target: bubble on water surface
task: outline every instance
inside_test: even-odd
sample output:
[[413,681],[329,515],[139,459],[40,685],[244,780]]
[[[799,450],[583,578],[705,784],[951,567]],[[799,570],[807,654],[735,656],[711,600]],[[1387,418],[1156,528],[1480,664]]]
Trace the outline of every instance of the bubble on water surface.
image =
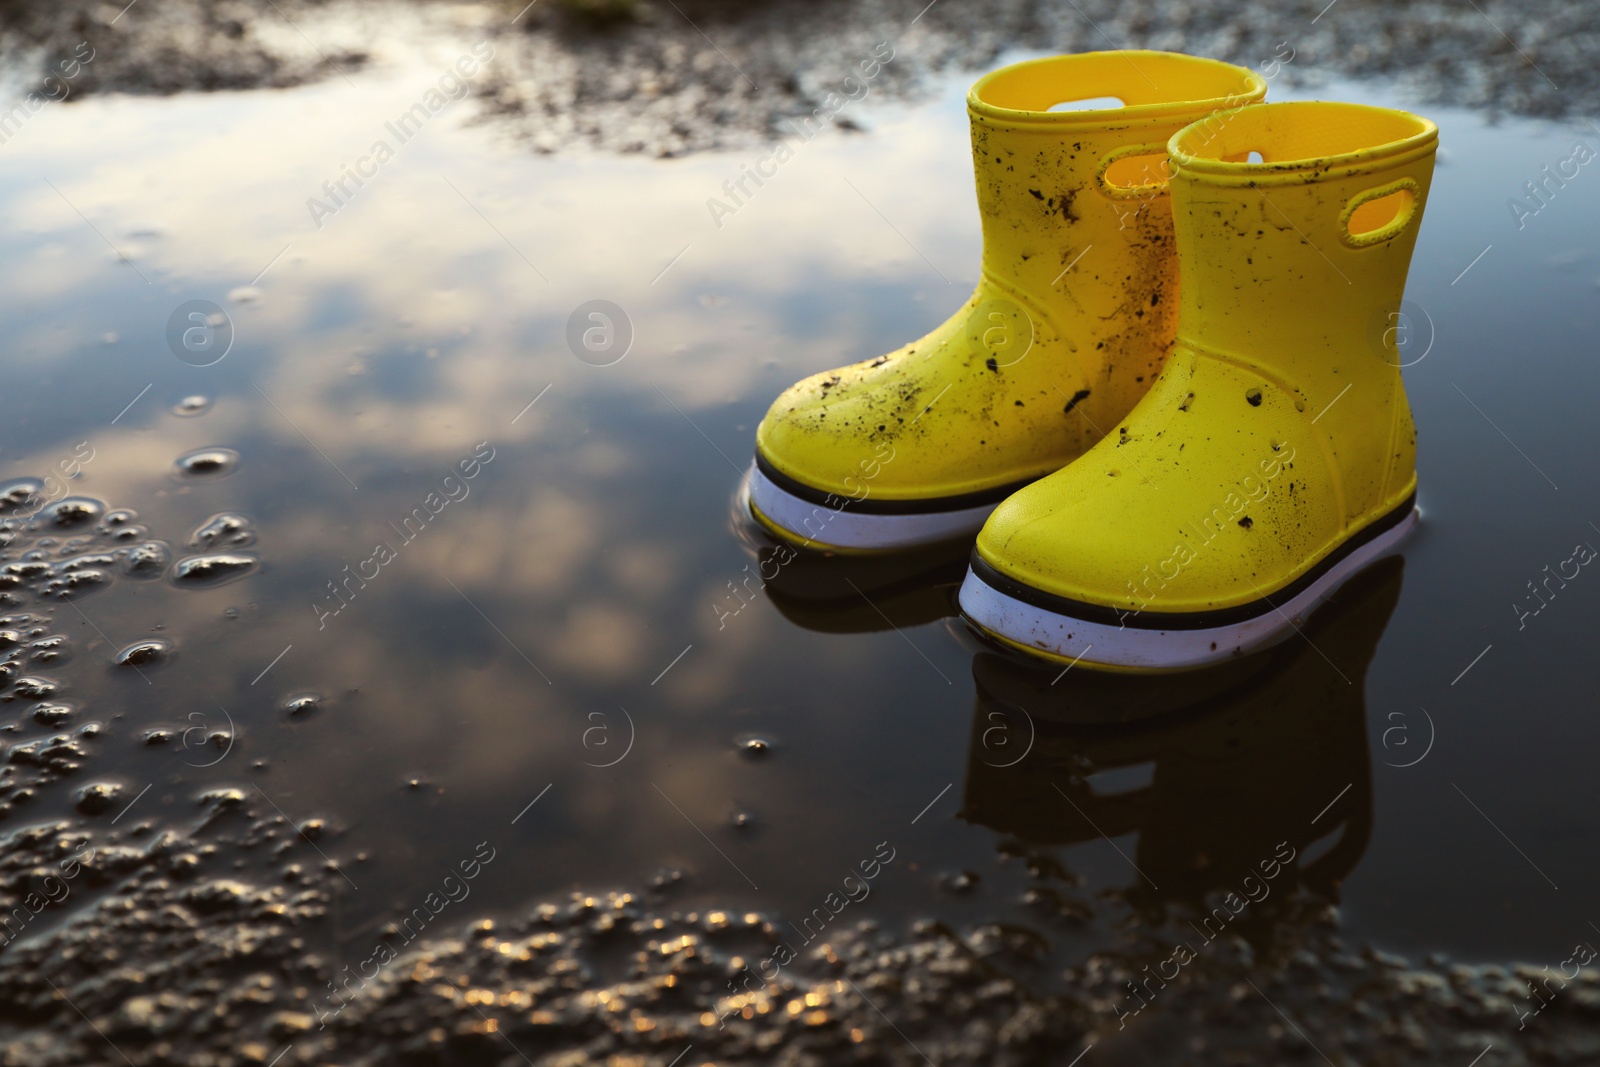
[[67,497],[49,505],[40,511],[39,518],[43,524],[61,529],[73,529],[97,523],[105,513],[107,507],[101,501],[86,497]]
[[745,734],[736,738],[734,742],[736,748],[744,757],[752,759],[761,759],[770,755],[773,750],[773,741],[766,737],[753,734]]
[[172,552],[165,543],[158,541],[146,541],[128,548],[119,550],[123,565],[123,572],[130,577],[146,579],[158,577],[165,572],[172,558]]
[[945,874],[939,880],[940,887],[949,892],[961,894],[972,892],[980,884],[981,878],[978,873],[968,870],[962,870]]
[[191,477],[225,477],[233,472],[240,458],[238,453],[231,449],[220,447],[209,447],[191,451],[180,456],[175,462],[175,467],[180,475]]
[[246,553],[215,553],[182,558],[172,567],[172,577],[175,583],[183,586],[208,588],[226,584],[246,576],[259,567],[259,557]]
[[0,516],[8,515],[32,510],[43,496],[44,482],[35,478],[17,478],[0,483]]
[[158,638],[151,638],[136,642],[125,647],[116,654],[115,661],[118,665],[137,667],[154,666],[164,662],[171,656],[174,647],[171,641]]
[[254,544],[256,537],[251,520],[242,514],[225,512],[214,515],[194,531],[188,543],[190,547],[201,549],[241,548]]

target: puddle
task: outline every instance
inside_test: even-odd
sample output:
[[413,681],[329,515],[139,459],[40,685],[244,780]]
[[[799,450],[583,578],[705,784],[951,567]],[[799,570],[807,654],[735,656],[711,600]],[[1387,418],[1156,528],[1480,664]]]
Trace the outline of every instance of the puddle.
[[[436,118],[378,163],[373,146],[439,71],[421,63],[272,93],[93,98],[40,115],[0,155],[11,389],[0,454],[9,510],[49,501],[9,552],[13,701],[0,711],[40,769],[0,832],[61,820],[132,849],[247,798],[259,823],[194,862],[212,875],[296,879],[318,880],[302,933],[322,954],[301,977],[359,958],[484,843],[494,852],[447,932],[481,916],[520,923],[533,902],[616,889],[676,914],[749,913],[805,939],[807,916],[1025,931],[1032,974],[1049,976],[1137,937],[1171,945],[1189,914],[1275,865],[1274,899],[1245,918],[1256,940],[1318,928],[1303,900],[1338,902],[1338,937],[1412,958],[1557,961],[1594,932],[1585,893],[1600,881],[1600,827],[1587,786],[1600,723],[1588,713],[1600,590],[1558,568],[1600,537],[1600,470],[1587,443],[1600,316],[1600,177],[1568,161],[1591,127],[1428,108],[1445,145],[1408,287],[1403,351],[1418,430],[1423,527],[1404,559],[1345,594],[1305,641],[1204,676],[1150,683],[1075,672],[1056,683],[983,649],[952,616],[961,558],[790,562],[729,519],[764,407],[790,381],[917,337],[966,297],[979,259],[961,76],[920,103],[875,105],[870,137],[819,136],[737,204],[727,192],[763,150],[655,161],[577,153],[540,158],[489,127]],[[63,930],[121,891],[114,870],[41,921]],[[1381,85],[1324,84],[1317,96],[1395,103]],[[247,842],[316,821],[290,857]]]

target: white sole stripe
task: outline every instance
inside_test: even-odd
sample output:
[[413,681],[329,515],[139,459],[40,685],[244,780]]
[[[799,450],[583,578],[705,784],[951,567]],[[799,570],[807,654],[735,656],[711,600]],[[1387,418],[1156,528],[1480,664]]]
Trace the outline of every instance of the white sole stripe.
[[786,531],[796,542],[824,548],[831,546],[853,549],[891,549],[916,547],[976,534],[998,502],[955,511],[897,515],[871,514],[849,511],[849,498],[841,497],[841,507],[834,508],[795,496],[778,486],[752,464],[748,479],[749,501],[768,521]]

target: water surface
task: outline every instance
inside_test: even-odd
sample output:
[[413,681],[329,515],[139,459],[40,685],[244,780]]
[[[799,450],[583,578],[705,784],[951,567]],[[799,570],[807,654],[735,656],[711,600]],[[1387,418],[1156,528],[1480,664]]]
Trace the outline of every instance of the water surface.
[[[1154,684],[1075,674],[1057,686],[982,647],[953,616],[959,556],[864,566],[806,561],[779,568],[731,514],[756,425],[772,396],[799,376],[894,348],[940,321],[973,285],[980,250],[960,78],[920,105],[862,105],[864,133],[819,136],[720,226],[706,204],[764,150],[652,161],[597,155],[536,156],[462,109],[435,117],[332,214],[309,208],[455,56],[282,92],[93,100],[48,108],[0,153],[9,391],[0,447],[6,477],[45,477],[79,455],[69,492],[127,510],[178,559],[215,551],[245,558],[201,581],[122,579],[52,610],[73,658],[44,672],[106,733],[100,770],[134,806],[95,817],[180,826],[207,788],[259,789],[286,815],[327,821],[317,847],[346,875],[326,938],[336,952],[365,946],[485,840],[500,857],[472,891],[484,914],[569,891],[674,883],[685,907],[756,908],[800,922],[884,848],[894,853],[851,918],[1016,921],[1045,931],[1061,960],[1118,937],[1085,903],[1110,894],[1177,930],[1183,907],[1232,887],[1285,841],[1301,856],[1295,878],[1339,904],[1350,937],[1402,953],[1554,961],[1588,933],[1600,863],[1590,764],[1600,744],[1592,660],[1600,597],[1586,571],[1536,603],[1528,587],[1600,536],[1594,430],[1600,182],[1587,166],[1530,216],[1507,205],[1595,130],[1435,109],[1444,147],[1407,294],[1407,381],[1419,428],[1423,528],[1399,565],[1368,576],[1312,634],[1229,674]],[[577,358],[567,339],[574,310],[596,299],[621,307],[632,339],[621,359]],[[169,319],[190,300],[220,308],[228,351],[176,348]],[[1063,726],[1087,709],[1156,717],[1119,729]],[[172,646],[139,671],[113,662],[131,644],[158,638]],[[1394,104],[1383,85],[1326,85],[1319,95]],[[195,726],[234,731],[231,748],[185,746]],[[30,819],[71,808],[66,787],[38,797]]]

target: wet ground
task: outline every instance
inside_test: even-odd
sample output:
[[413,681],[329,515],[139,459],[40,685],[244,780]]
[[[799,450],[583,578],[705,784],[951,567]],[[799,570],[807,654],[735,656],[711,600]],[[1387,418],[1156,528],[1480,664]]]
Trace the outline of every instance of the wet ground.
[[[6,544],[0,566],[1,884],[0,1035],[5,1063],[1047,1063],[1092,1062],[1581,1063],[1597,1056],[1600,821],[1592,812],[1592,637],[1600,615],[1573,546],[1600,543],[1593,441],[1600,190],[1573,145],[1600,149],[1584,7],[1462,12],[1415,4],[1391,47],[1371,32],[1391,9],[1344,0],[1293,33],[1245,8],[1183,29],[1179,14],[998,8],[982,33],[970,9],[817,8],[815,24],[781,10],[642,13],[601,34],[571,12],[470,7],[207,9],[240,52],[278,57],[253,75],[191,24],[148,1],[12,28],[57,70],[87,41],[67,102],[45,102],[0,145],[9,394],[0,452]],[[974,282],[979,247],[961,100],[973,70],[1104,35],[1121,42],[1208,49],[1259,66],[1296,42],[1271,91],[1416,106],[1441,124],[1444,148],[1408,290],[1405,345],[1426,522],[1405,557],[1348,588],[1302,641],[1216,672],[1159,682],[1035,671],[976,644],[953,616],[961,558],[787,562],[736,518],[734,502],[756,424],[772,395],[801,375],[892,348],[942,319]],[[881,40],[895,48],[881,78],[737,211],[714,221],[706,202],[759,157],[772,119],[815,100]],[[610,301],[617,335],[598,354],[568,340],[595,300]],[[727,97],[738,67],[767,89]]]
[[[1277,57],[1274,82],[1315,88],[1331,77],[1382,77],[1417,102],[1474,107],[1493,114],[1592,117],[1600,107],[1600,9],[1585,1],[1446,3],[1429,0],[1200,0],[1194,3],[1017,0],[975,4],[933,0],[503,0],[497,3],[397,3],[390,0],[165,0],[161,3],[72,0],[49,4],[13,0],[0,6],[7,69],[51,99],[107,92],[160,93],[288,86],[394,68],[426,40],[493,40],[498,59],[470,85],[482,114],[541,153],[582,145],[661,156],[765,143],[790,120],[814,113],[878,42],[892,42],[898,54],[869,87],[880,98],[926,100],[947,82],[988,68],[1009,50],[1078,51],[1120,47],[1183,50],[1257,67]],[[840,129],[857,129],[873,116],[853,113],[836,117]],[[94,56],[63,78],[60,62]]]

